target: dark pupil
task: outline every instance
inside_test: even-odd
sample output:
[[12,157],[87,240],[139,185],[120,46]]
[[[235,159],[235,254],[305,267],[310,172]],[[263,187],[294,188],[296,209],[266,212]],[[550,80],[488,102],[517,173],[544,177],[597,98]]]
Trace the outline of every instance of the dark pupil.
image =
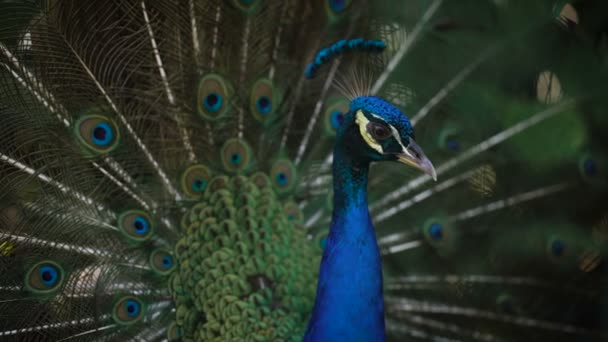
[[233,154],[231,157],[233,161],[237,162],[239,158],[239,155],[237,154]]
[[266,109],[268,107],[269,103],[269,99],[266,97],[261,97],[259,101],[260,106],[262,109]]
[[215,94],[211,94],[207,96],[207,101],[210,106],[214,106],[218,101],[218,96]]
[[336,8],[335,10],[341,10],[344,5],[344,0],[333,0],[332,3]]
[[106,131],[103,127],[98,127],[94,129],[94,137],[99,140],[104,140],[106,137],[107,132]]
[[442,230],[442,226],[439,224],[436,223],[431,226],[431,236],[436,240],[442,239],[443,235]]
[[509,302],[505,302],[501,304],[503,305],[502,306],[503,310],[504,311],[508,313],[512,313],[514,312],[512,304]]
[[343,114],[341,113],[339,113],[336,118],[338,123],[341,125],[343,123],[344,119]]
[[447,145],[450,150],[455,151],[459,150],[460,149],[460,145],[458,141],[456,140],[448,140]]
[[286,179],[286,175],[282,173],[279,174],[279,178],[280,180],[284,180]]
[[593,160],[589,159],[585,161],[584,166],[586,174],[590,176],[594,176],[597,172],[597,168],[595,163]]
[[138,230],[144,229],[143,228],[143,224],[140,222],[138,221],[134,223],[135,228]]
[[127,310],[129,313],[133,313],[135,311],[135,307],[133,305],[129,305],[127,306]]
[[202,185],[202,181],[200,180],[196,180],[195,182],[195,186],[200,188]]
[[50,281],[52,279],[52,275],[50,271],[44,271],[42,274],[42,279],[45,281]]
[[560,241],[555,241],[553,244],[553,251],[554,255],[559,256],[561,256],[563,253],[565,249],[565,248],[564,244]]
[[171,261],[167,258],[164,258],[163,260],[163,264],[168,265],[170,262]]
[[388,131],[385,127],[381,126],[375,126],[374,131],[375,129],[375,135],[379,138],[384,138],[387,136],[388,132]]

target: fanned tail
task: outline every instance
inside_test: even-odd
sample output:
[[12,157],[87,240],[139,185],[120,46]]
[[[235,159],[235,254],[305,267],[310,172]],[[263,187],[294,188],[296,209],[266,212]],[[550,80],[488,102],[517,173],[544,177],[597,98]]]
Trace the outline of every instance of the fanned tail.
[[[388,336],[395,339],[600,341],[606,339],[606,244],[608,233],[606,201],[606,53],[605,5],[591,2],[437,1],[197,1],[139,1],[100,2],[56,1],[0,4],[0,315],[1,340],[248,340],[297,340],[302,334],[314,301],[317,270],[331,218],[331,169],[333,140],[352,99],[365,94],[383,97],[401,108],[415,124],[416,139],[436,166],[438,183],[429,176],[405,173],[399,165],[373,166],[370,173],[369,204],[383,258]],[[339,53],[325,61],[323,50],[360,39],[384,42],[383,53]],[[308,80],[309,64],[322,64]]]

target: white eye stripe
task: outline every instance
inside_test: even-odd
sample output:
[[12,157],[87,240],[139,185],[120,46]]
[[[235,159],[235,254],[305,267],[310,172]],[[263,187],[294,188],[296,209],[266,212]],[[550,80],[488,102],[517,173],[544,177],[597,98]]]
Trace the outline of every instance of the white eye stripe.
[[402,140],[397,129],[393,126],[389,124],[390,127],[392,131],[394,137],[397,141],[401,147],[403,152],[407,152],[406,147],[403,145]]

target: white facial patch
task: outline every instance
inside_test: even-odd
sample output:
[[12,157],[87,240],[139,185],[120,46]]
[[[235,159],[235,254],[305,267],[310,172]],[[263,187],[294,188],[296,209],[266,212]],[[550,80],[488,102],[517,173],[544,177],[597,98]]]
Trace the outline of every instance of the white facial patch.
[[357,111],[356,115],[356,119],[355,121],[359,128],[360,133],[363,138],[368,145],[373,149],[382,154],[384,153],[381,145],[368,133],[367,128],[367,124],[369,123],[369,119],[364,115],[362,111]]
[[401,138],[397,129],[393,126],[389,124],[389,126],[391,129],[393,136],[397,141],[401,147],[403,152],[407,152],[406,148],[405,147],[402,142]]
[[[355,123],[359,126],[359,130],[361,135],[369,146],[378,152],[384,155],[384,152],[381,144],[380,144],[371,136],[367,130],[367,125],[370,121],[363,113],[362,111],[357,111]],[[405,147],[402,142],[401,138],[398,131],[394,126],[387,123],[380,117],[376,115],[370,113],[370,115],[387,124],[390,128],[393,136],[400,145],[405,153],[407,151]]]

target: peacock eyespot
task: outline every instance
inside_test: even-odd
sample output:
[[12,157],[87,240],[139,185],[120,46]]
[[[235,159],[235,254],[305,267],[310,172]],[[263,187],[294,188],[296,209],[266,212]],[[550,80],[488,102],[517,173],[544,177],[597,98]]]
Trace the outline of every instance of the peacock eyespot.
[[119,227],[122,233],[129,238],[134,241],[145,241],[150,237],[153,230],[153,225],[150,216],[146,213],[142,211],[136,210],[132,210],[124,213],[119,216]]
[[589,158],[584,160],[583,165],[583,169],[585,174],[590,177],[596,176],[598,171],[596,162],[592,159]]
[[455,153],[460,152],[463,147],[462,133],[459,123],[448,122],[439,132],[437,141],[438,147],[447,152]]
[[301,221],[303,215],[300,209],[296,203],[292,202],[288,202],[284,207],[284,211],[286,216],[289,221],[297,223]]
[[294,188],[295,184],[296,168],[290,160],[286,159],[279,159],[272,166],[270,174],[273,180],[273,186],[275,190],[279,193],[285,193],[290,191]]
[[221,155],[222,163],[226,171],[230,171],[235,172],[244,171],[250,166],[251,156],[251,149],[247,142],[242,139],[228,139],[224,144],[222,148]]
[[262,96],[257,100],[256,104],[257,108],[260,113],[264,115],[268,114],[271,110],[272,106],[272,103],[270,99],[266,96]]
[[281,172],[282,173],[277,174],[277,182],[279,185],[283,185],[287,184],[288,180],[288,178],[286,174]]
[[169,274],[174,270],[175,266],[175,258],[168,251],[161,249],[157,249],[150,254],[149,262],[151,267],[154,272],[161,275],[165,275]]
[[370,134],[376,141],[380,141],[385,140],[390,137],[391,137],[392,133],[390,128],[387,125],[374,122],[370,121],[367,125],[367,130]]
[[143,235],[147,233],[149,231],[150,227],[149,221],[144,217],[142,216],[138,216],[134,219],[133,223],[133,227],[137,235]]
[[446,147],[449,151],[456,152],[460,151],[460,142],[457,140],[453,138],[446,140]]
[[255,119],[261,122],[268,122],[267,120],[276,112],[276,103],[278,102],[279,92],[270,80],[266,79],[258,79],[253,86],[250,95],[250,111]]
[[209,94],[205,97],[204,104],[204,106],[206,110],[212,113],[216,113],[220,110],[222,106],[223,100],[222,96],[214,92]]
[[199,115],[206,120],[215,120],[221,118],[228,112],[230,107],[229,105],[233,90],[232,85],[221,76],[217,74],[208,74],[201,79],[198,86],[197,105]]
[[166,268],[164,269],[170,268],[173,264],[173,259],[169,256],[164,256],[162,260],[163,268]]
[[349,111],[350,102],[342,97],[336,97],[328,100],[328,106],[324,110],[324,120],[325,134],[329,136],[335,136],[336,132],[342,125],[344,121],[346,115]]
[[198,199],[201,195],[207,188],[212,176],[209,168],[204,165],[198,164],[189,167],[185,170],[181,177],[181,185],[183,193],[190,199]]
[[126,304],[126,307],[127,315],[132,318],[137,316],[138,315],[140,311],[140,307],[139,303],[133,300],[128,300]]
[[342,124],[344,119],[343,114],[342,112],[338,111],[333,111],[331,114],[331,122],[332,126],[334,129],[338,129]]
[[134,324],[142,318],[145,312],[145,307],[142,301],[135,297],[128,296],[122,298],[118,300],[114,307],[113,314],[113,319],[117,324],[126,325]]
[[346,5],[346,0],[329,0],[329,4],[333,11],[336,12],[340,12],[344,10]]
[[454,251],[454,247],[457,246],[458,240],[458,234],[451,224],[447,222],[445,217],[438,215],[439,216],[430,217],[422,226],[422,233],[428,244],[434,248],[440,254],[448,254]]
[[114,135],[111,127],[105,122],[102,122],[97,124],[93,130],[93,141],[96,145],[101,146],[107,146],[112,140]]
[[207,181],[204,179],[196,179],[192,184],[192,190],[199,193],[204,191],[205,187],[206,189]]
[[57,263],[50,261],[43,261],[33,266],[28,272],[26,276],[26,288],[33,292],[44,294],[51,293],[59,289],[64,279],[64,271]]
[[236,165],[240,164],[242,160],[241,155],[237,153],[233,153],[230,158],[231,163],[234,165]]
[[604,175],[606,167],[606,159],[597,151],[592,151],[586,153],[578,158],[577,164],[578,172],[580,176],[583,180],[589,184],[598,185],[602,187],[606,184],[606,178]]
[[111,151],[118,145],[119,137],[117,126],[108,118],[98,115],[88,115],[79,120],[76,125],[76,136],[81,143],[90,150],[99,153],[105,153]]
[[443,227],[442,225],[437,223],[432,223],[429,229],[429,234],[431,238],[435,241],[439,241],[443,239]]
[[326,3],[327,13],[330,18],[335,19],[336,17],[337,16],[341,14],[349,7],[351,0],[326,0]]
[[551,246],[550,245],[552,255],[556,257],[560,257],[565,254],[566,247],[565,243],[558,239],[556,239],[552,241]]
[[39,272],[40,277],[45,285],[48,286],[53,286],[57,283],[58,277],[58,272],[56,268],[47,265],[40,268]]

